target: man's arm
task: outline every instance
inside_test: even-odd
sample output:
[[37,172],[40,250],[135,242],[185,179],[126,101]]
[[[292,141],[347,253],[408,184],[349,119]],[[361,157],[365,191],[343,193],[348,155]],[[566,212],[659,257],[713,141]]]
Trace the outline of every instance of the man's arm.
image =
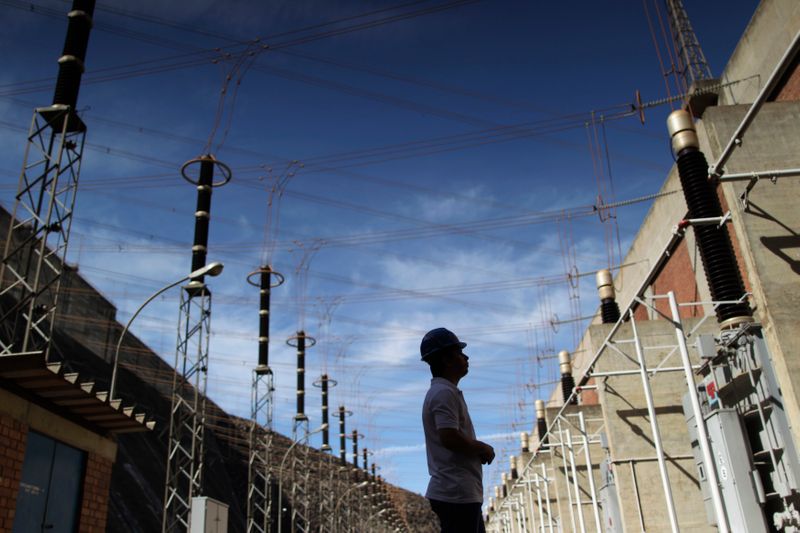
[[472,456],[478,456],[483,464],[491,464],[495,456],[493,447],[481,441],[469,438],[457,429],[453,428],[438,429],[439,437],[444,447],[450,450]]

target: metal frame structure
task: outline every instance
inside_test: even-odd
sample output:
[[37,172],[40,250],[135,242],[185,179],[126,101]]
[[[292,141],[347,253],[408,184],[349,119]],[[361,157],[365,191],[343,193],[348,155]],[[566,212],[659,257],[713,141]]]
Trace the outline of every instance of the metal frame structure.
[[273,475],[271,461],[273,438],[274,374],[268,369],[254,369],[251,388],[251,411],[248,470],[247,509],[247,532],[268,533],[271,527],[274,495],[272,489]]
[[192,497],[202,495],[206,403],[206,395],[211,309],[211,294],[204,284],[201,288],[194,286],[182,288],[181,295],[178,335],[173,382],[167,464],[167,469],[162,526],[162,533],[172,532],[181,533],[188,531]]
[[680,69],[678,73],[683,79],[686,84],[687,88],[695,82],[712,78],[711,70],[702,51],[698,40],[692,28],[688,15],[685,10],[682,0],[666,0],[669,22],[676,48],[676,53],[679,63],[678,68]]
[[[250,533],[270,533],[273,516],[273,503],[275,496],[272,489],[274,475],[271,462],[273,438],[274,375],[268,364],[270,299],[272,289],[284,283],[284,276],[274,271],[267,265],[247,275],[247,283],[259,288],[261,299],[260,309],[259,354],[258,364],[253,370],[251,389],[251,414],[249,444],[246,531]],[[259,278],[256,283],[255,276]]]
[[[211,311],[211,294],[202,277],[198,277],[182,288],[181,296],[172,393],[162,528],[162,533],[183,533],[188,531],[192,497],[202,496],[203,468],[205,449],[206,399]],[[205,267],[209,226],[212,188],[226,185],[232,177],[230,168],[209,154],[185,162],[181,169],[182,177],[197,188],[197,208],[195,212],[194,243],[192,247],[192,269]],[[195,179],[188,170],[195,164],[199,164],[199,175]],[[222,178],[214,182],[214,169],[220,169]]]
[[44,353],[46,361],[50,361],[50,342],[54,324],[59,287],[64,269],[85,140],[86,127],[69,106],[59,104],[35,109],[28,135],[23,164],[0,268],[0,298],[11,297],[17,302],[1,312],[0,356],[31,353]]
[[[329,410],[329,388],[337,386],[338,382],[324,374],[312,384],[321,389],[321,404],[323,435],[323,443],[320,450],[318,469],[320,473],[320,481],[318,489],[318,518],[320,531],[325,531],[325,523],[330,532],[335,528],[334,510],[335,506],[335,496],[338,492],[337,488],[338,478],[337,474],[338,466],[336,458],[330,453],[332,449],[329,443],[329,429],[330,425]],[[327,468],[328,475],[323,478],[321,473]]]
[[[647,297],[645,293],[682,238],[685,227],[676,226],[659,256],[639,286],[617,322],[613,325],[597,351],[591,359],[572,396],[577,396],[582,389],[591,388],[589,381],[593,378],[615,375],[640,375],[651,427],[656,456],[622,460],[629,463],[642,531],[645,527],[634,462],[656,460],[671,531],[680,531],[659,428],[656,419],[650,382],[657,374],[665,372],[683,372],[691,411],[697,424],[698,444],[707,477],[713,513],[719,533],[727,533],[730,529],[705,422],[699,403],[695,371],[699,368],[691,364],[686,340],[712,315],[706,314],[690,333],[685,331],[679,312],[680,306],[710,305],[715,308],[723,304],[734,304],[739,302],[693,302],[679,303],[673,292]],[[535,452],[520,473],[515,485],[527,487],[536,486],[537,506],[515,506],[505,500],[495,503],[496,510],[487,527],[490,532],[511,531],[508,518],[502,517],[516,511],[522,515],[521,523],[534,523],[538,511],[538,532],[543,533],[547,530],[539,485],[542,479],[549,479],[538,472],[540,466],[544,474],[545,464],[536,462],[544,453],[551,453],[557,446],[562,451],[571,447],[569,434],[563,434],[563,422],[567,422],[566,413],[569,398],[565,402],[547,428],[549,443]],[[780,177],[798,176],[798,169],[765,170],[726,176],[724,167],[734,150],[741,145],[745,132],[789,65],[800,49],[800,32],[798,32],[776,66],[715,163],[709,166],[709,177],[721,181],[750,180],[749,186],[741,199],[746,210],[747,193],[764,176],[770,176],[773,181]],[[644,350],[632,310],[635,305],[644,305],[673,325],[675,334],[675,345],[655,368],[649,370],[645,363]],[[633,343],[636,353],[636,371],[594,372],[599,357],[611,352],[622,353],[614,344]],[[614,339],[623,321],[629,320],[633,339]],[[666,362],[675,352],[681,356],[681,366],[665,367]],[[652,303],[658,299],[667,300],[669,312],[662,312]],[[550,514],[549,529],[568,530],[565,523],[555,524]],[[572,523],[571,531],[586,531],[585,525]],[[714,223],[724,224],[730,218],[726,216]],[[742,324],[737,330],[749,329],[750,324]],[[726,335],[736,337],[740,334],[729,330]],[[591,457],[586,455],[587,464],[591,466]],[[585,440],[584,445],[587,452],[589,440]],[[689,458],[671,456],[672,460]],[[621,464],[611,457],[611,464]],[[549,498],[545,497],[549,515]],[[574,457],[570,456],[570,462],[574,467]],[[595,528],[599,531],[600,525],[596,521]],[[597,508],[593,497],[593,511]],[[584,432],[582,438],[590,439]],[[565,472],[568,466],[565,460],[564,465]],[[596,491],[589,487],[590,494]]]
[[292,441],[297,442],[305,442],[305,446],[296,447],[291,456],[291,481],[290,495],[291,507],[290,532],[309,532],[311,527],[310,502],[311,491],[310,474],[309,420],[305,412],[305,350],[315,345],[316,341],[313,337],[306,335],[304,331],[300,331],[295,335],[286,340],[287,345],[297,348],[297,412],[293,418]]

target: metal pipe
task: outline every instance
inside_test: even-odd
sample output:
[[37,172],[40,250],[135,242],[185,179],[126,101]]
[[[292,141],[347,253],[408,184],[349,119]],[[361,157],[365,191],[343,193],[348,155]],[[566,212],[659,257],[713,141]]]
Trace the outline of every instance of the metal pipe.
[[715,464],[710,449],[707,430],[698,399],[687,346],[675,296],[673,291],[669,291],[668,296],[676,337],[684,367],[684,372],[693,414],[697,424],[698,438],[709,482],[713,505],[720,533],[729,533],[729,528],[719,487]]
[[642,533],[646,532],[645,531],[644,519],[641,504],[640,496],[638,487],[638,483],[633,462],[631,462],[630,465],[631,474],[637,507],[638,516],[640,524],[640,529]]
[[565,451],[565,441],[560,418],[557,418],[557,423],[559,434],[559,444],[562,457],[562,463],[564,475],[567,481],[566,491],[568,498],[570,516],[572,531],[576,532],[576,525],[574,513],[572,493],[570,492],[568,484],[569,476],[569,472],[567,464],[567,457]]
[[542,502],[541,490],[539,486],[540,477],[538,473],[535,473],[535,479],[537,499],[539,515],[539,519],[540,533],[544,533],[545,531],[544,512]]
[[592,505],[596,528],[597,533],[602,532],[596,489],[593,477],[591,456],[589,448],[589,439],[587,435],[586,425],[584,415],[582,411],[579,411],[578,416],[580,429],[582,433],[582,437],[584,442],[584,452],[591,497]]
[[534,531],[536,527],[535,512],[533,497],[533,492],[530,482],[524,482],[526,492],[528,509],[527,514],[531,519],[525,521],[527,525],[528,521],[531,525],[531,530]]
[[581,496],[574,452],[572,440],[571,431],[567,427],[566,432],[567,448],[569,452],[570,466],[575,494],[576,508],[578,516],[580,529],[581,533],[586,533],[582,507],[582,500]]
[[725,174],[718,178],[720,182],[748,181],[754,178],[763,178],[768,179],[773,177],[777,178],[784,177],[796,176],[800,175],[800,168],[789,168],[791,169],[769,170]]
[[724,170],[720,171],[732,154],[735,147],[741,145],[742,140],[742,136],[752,122],[760,108],[778,83],[800,49],[800,31],[798,31],[770,75],[766,83],[759,93],[739,125],[734,132],[715,164],[709,167],[709,175],[718,179],[724,172]]
[[675,533],[679,530],[672,492],[663,449],[661,436],[656,413],[645,360],[640,340],[638,336],[634,314],[629,311],[629,319],[632,329],[635,348],[639,364],[643,390],[645,397],[659,467],[664,495],[670,523],[671,531]]
[[546,468],[544,464],[541,465],[542,474],[543,474],[546,503],[548,516],[549,526],[549,533],[553,533],[553,524],[552,511],[550,502],[549,487],[549,481],[546,474]]
[[[611,464],[620,464],[629,463],[648,462],[656,461],[659,459],[653,455],[652,457],[648,456],[649,457],[634,457],[617,459],[611,460]],[[669,458],[674,461],[677,460],[687,460],[694,459],[693,455],[684,454],[682,455],[673,455]]]
[[[597,372],[592,374],[593,377],[607,377],[633,375],[640,374],[642,370],[622,370],[618,371]],[[659,373],[666,372],[683,372],[683,366],[679,367],[666,367],[657,369],[650,372],[651,377]],[[693,365],[691,369],[696,370],[700,368],[700,365]]]

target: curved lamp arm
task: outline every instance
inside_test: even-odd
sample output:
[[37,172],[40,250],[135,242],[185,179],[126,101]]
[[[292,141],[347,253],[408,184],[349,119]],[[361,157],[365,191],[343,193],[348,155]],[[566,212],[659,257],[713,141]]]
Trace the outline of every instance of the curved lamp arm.
[[196,270],[184,277],[160,289],[149,297],[134,313],[124,328],[119,338],[114,354],[112,374],[108,399],[109,402],[114,399],[115,390],[120,348],[125,335],[134,320],[144,308],[154,299],[166,291],[188,280],[196,279],[205,275],[216,276],[222,272],[224,265],[219,262],[214,262],[206,266]]
[[282,475],[285,462],[291,452],[299,442],[307,441],[312,434],[319,433],[330,426],[327,424],[323,424],[314,430],[307,433],[303,436],[303,438],[293,442],[289,447],[282,458],[278,472],[278,503],[279,507],[278,512],[278,533],[281,533],[282,529],[283,516],[282,501],[282,483],[283,475]]

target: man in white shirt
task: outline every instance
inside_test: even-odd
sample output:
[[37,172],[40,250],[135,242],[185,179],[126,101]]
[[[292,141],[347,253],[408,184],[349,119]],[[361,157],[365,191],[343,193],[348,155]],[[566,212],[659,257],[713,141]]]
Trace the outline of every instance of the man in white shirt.
[[483,497],[482,474],[482,464],[490,464],[495,456],[492,446],[477,440],[470,416],[462,393],[457,387],[458,382],[468,373],[468,357],[462,351],[466,344],[460,341],[455,334],[445,328],[437,328],[428,332],[423,338],[420,348],[422,360],[429,364],[433,378],[423,404],[422,417],[426,446],[428,469],[431,477],[426,494],[432,508],[439,518],[442,533],[485,533],[481,508]]

